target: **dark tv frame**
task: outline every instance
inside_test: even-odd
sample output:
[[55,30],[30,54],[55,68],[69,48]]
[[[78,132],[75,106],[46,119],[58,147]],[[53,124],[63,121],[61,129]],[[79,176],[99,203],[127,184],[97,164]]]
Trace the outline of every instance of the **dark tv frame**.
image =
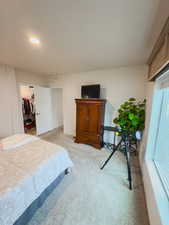
[[[99,99],[100,97],[100,88],[101,90],[100,84],[95,84],[91,85],[82,85],[81,88],[81,98],[86,99]],[[94,88],[96,89],[92,91],[92,88]],[[84,90],[85,89],[87,90]]]

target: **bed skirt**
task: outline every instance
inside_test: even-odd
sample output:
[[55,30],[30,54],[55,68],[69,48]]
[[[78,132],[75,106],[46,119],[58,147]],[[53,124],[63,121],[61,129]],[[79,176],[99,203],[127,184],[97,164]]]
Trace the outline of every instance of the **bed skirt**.
[[65,175],[66,173],[67,175],[67,170],[66,170],[58,176],[48,187],[44,190],[38,198],[34,200],[31,204],[17,220],[13,225],[26,225],[30,220],[36,212],[38,208],[40,208],[46,199],[49,195],[57,186],[61,181]]

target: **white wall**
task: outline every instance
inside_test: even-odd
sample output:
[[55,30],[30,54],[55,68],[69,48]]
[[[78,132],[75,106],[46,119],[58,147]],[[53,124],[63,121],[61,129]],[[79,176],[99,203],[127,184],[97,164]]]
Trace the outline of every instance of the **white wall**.
[[23,71],[24,70],[15,69],[16,81],[19,84],[20,83],[24,84],[33,85],[48,86],[48,78],[46,76],[42,75],[38,75],[35,73]]
[[94,71],[76,74],[66,75],[60,75],[56,81],[50,84],[54,87],[63,87],[63,103],[64,125],[64,133],[74,135],[75,133],[75,125],[76,111],[74,98],[81,98],[81,85],[88,84],[96,84],[96,83],[101,85],[102,98],[105,98],[107,101],[106,107],[105,124],[110,125],[117,112],[118,107],[126,100],[131,97],[135,97],[138,99],[144,99],[145,95],[145,87],[147,72],[147,66],[137,66],[133,67],[116,68],[109,70],[104,70]]
[[33,73],[27,72],[20,70],[4,65],[0,64],[0,88],[1,92],[0,99],[0,137],[4,137],[17,133],[21,133],[24,131],[23,126],[23,121],[22,110],[21,99],[19,90],[19,86],[21,83],[24,84],[31,84],[43,86],[47,86],[48,82],[48,78]]
[[[74,99],[80,97],[81,91],[81,85],[88,84],[93,84],[97,83],[101,84],[102,92],[102,97],[107,99],[106,109],[105,124],[110,125],[112,122],[113,118],[116,114],[119,105],[130,97],[135,97],[138,99],[143,99],[145,96],[145,85],[147,70],[147,66],[137,66],[135,67],[130,67],[116,68],[109,70],[105,70],[93,71],[84,73],[67,75],[58,76],[58,79],[54,82],[52,82],[51,86],[56,87],[63,88],[63,114],[64,132],[68,134],[75,134],[75,118],[76,112]],[[8,97],[15,96],[15,101],[13,101],[16,108],[18,111],[12,114],[17,122],[17,125],[13,125],[13,130],[22,132],[23,130],[22,113],[21,108],[19,92],[19,84],[22,83],[32,84],[44,86],[47,86],[49,80],[45,77],[19,70],[14,71],[12,68],[9,73],[14,75],[9,75],[12,80],[13,76],[13,80],[9,82],[6,75],[10,71],[6,72],[3,68],[3,80],[6,76],[6,79],[1,83],[2,87],[10,86],[14,93],[9,92]],[[9,118],[11,110],[8,108],[10,104],[6,103],[6,107],[3,113]],[[8,135],[12,134],[11,127],[5,128],[4,129],[3,135]],[[59,116],[60,120],[54,123],[58,123],[57,127],[62,124],[62,120],[61,116],[62,112],[56,112]],[[6,81],[9,84],[2,84]],[[61,101],[57,100],[60,101],[59,105],[61,105]],[[61,98],[61,96],[57,98]]]
[[53,129],[56,128],[63,126],[63,108],[62,101],[63,103],[62,94],[62,89],[60,88],[52,88],[51,91],[52,102],[53,124]]
[[144,157],[146,150],[147,140],[148,138],[149,126],[151,115],[152,104],[154,89],[154,82],[147,82],[146,85],[146,115],[145,128],[141,144],[140,149],[140,155],[139,155],[141,167],[144,162]]
[[0,65],[0,88],[1,92],[0,97],[0,137],[4,137],[15,133],[20,132],[21,128],[20,120],[20,116],[18,102],[17,86],[15,77],[15,73],[14,69],[9,67],[5,65]]
[[142,173],[142,176],[144,184],[145,194],[147,206],[150,222],[153,225],[162,225],[160,222],[159,212],[158,211],[156,202],[154,192],[151,181],[151,176],[153,176],[153,173],[150,175],[147,168],[145,160],[145,156],[148,138],[149,128],[150,120],[151,116],[152,104],[154,88],[154,82],[147,82],[146,89],[146,101],[147,99],[146,106],[146,115],[145,128],[143,137],[140,148],[140,152],[139,156],[141,169]]
[[[19,95],[19,105],[20,113],[22,114],[22,109],[20,94],[20,85],[31,85],[36,86],[36,85],[44,87],[48,87],[49,79],[50,79],[47,75],[47,77],[44,75],[38,75],[34,73],[28,72],[21,70],[16,69],[15,71],[16,77],[17,86]],[[51,91],[52,110],[53,120],[52,125],[52,129],[59,128],[57,127],[63,126],[63,122],[62,97],[62,89],[54,88]],[[24,88],[22,87],[23,92],[29,94],[29,90],[27,90],[28,86],[24,86]],[[23,127],[23,119],[22,115],[21,116],[20,115],[22,127]]]
[[23,120],[22,109],[22,105],[20,89],[20,85],[35,85],[44,86],[44,87],[48,86],[48,78],[44,76],[36,74],[36,73],[29,72],[17,69],[15,69],[15,73],[17,88],[18,102],[19,114],[19,118],[20,128],[21,126],[20,132],[24,132]]

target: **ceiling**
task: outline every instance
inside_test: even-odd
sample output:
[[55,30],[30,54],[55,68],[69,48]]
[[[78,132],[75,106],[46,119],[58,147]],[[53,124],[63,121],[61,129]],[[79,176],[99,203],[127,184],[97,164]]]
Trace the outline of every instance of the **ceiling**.
[[[0,62],[7,64],[26,70],[44,74],[61,74],[109,68],[120,66],[136,65],[146,63],[152,47],[150,40],[153,23],[157,12],[159,0],[11,0],[1,1],[0,14]],[[41,42],[39,46],[32,45],[29,41],[30,36],[39,38]]]

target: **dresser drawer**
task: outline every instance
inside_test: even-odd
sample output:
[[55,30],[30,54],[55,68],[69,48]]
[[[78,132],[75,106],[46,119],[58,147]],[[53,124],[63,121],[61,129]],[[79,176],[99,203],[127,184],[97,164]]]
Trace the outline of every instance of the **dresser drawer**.
[[86,143],[90,140],[89,139],[88,135],[84,134],[83,134],[79,133],[81,134],[76,135],[76,142],[81,143]]
[[99,144],[102,138],[100,135],[91,134],[81,133],[80,134],[76,136],[76,142],[89,144],[94,143]]
[[98,134],[99,135],[95,134],[97,135],[93,134],[89,134],[88,137],[90,142],[91,141],[94,143],[100,143],[101,139],[101,136]]

